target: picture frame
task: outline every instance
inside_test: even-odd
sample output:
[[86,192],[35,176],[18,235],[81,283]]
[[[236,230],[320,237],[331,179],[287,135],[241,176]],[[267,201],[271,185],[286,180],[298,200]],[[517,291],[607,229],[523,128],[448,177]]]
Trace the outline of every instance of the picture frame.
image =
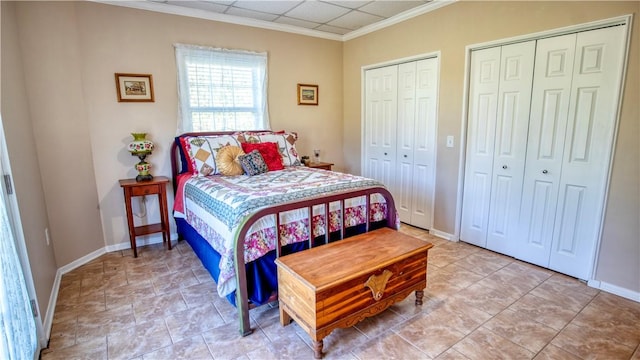
[[298,105],[318,105],[319,95],[319,89],[318,85],[306,84],[297,84],[297,91]]
[[151,74],[115,73],[115,77],[118,102],[154,102],[153,78]]

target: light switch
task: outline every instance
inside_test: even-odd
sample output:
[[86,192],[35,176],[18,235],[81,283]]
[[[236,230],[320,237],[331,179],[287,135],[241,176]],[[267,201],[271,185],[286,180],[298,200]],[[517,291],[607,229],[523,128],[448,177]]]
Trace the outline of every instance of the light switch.
[[446,139],[446,146],[450,148],[454,147],[454,136],[449,135]]

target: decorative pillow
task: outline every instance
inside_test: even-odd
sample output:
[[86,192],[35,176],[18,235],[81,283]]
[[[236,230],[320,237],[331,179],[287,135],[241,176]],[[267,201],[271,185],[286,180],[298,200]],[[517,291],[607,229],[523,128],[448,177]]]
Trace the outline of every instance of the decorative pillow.
[[245,132],[243,135],[243,141],[250,143],[259,143],[272,142],[276,143],[284,166],[298,166],[302,165],[294,143],[297,141],[297,134],[293,132],[288,133],[283,131],[279,131],[277,132]]
[[229,145],[240,146],[240,142],[236,136],[230,135],[215,135],[213,136],[186,136],[181,139],[181,143],[185,154],[188,159],[189,165],[188,167],[192,173],[202,176],[221,174],[216,163],[217,152],[222,148]]
[[230,176],[236,175],[240,175],[244,174],[243,168],[239,161],[239,156],[244,155],[244,151],[238,146],[234,146],[230,145],[222,148],[217,151],[216,159],[216,163],[219,170],[220,174]]
[[269,170],[269,171],[280,170],[284,169],[282,158],[279,151],[276,143],[270,142],[264,142],[260,143],[242,143],[242,148],[246,154],[254,150],[258,150],[263,158]]
[[239,162],[247,175],[252,176],[268,172],[269,170],[262,156],[258,150],[254,150],[244,155],[240,155],[238,158]]

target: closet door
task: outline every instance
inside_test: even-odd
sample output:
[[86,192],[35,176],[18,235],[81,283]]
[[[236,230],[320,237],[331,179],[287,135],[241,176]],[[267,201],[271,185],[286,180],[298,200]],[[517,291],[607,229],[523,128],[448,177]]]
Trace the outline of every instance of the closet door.
[[563,155],[575,50],[575,34],[538,40],[532,98],[529,132],[527,144],[526,168],[524,178],[522,203],[519,228],[519,242],[514,257],[548,268],[550,247],[553,235],[559,182]]
[[471,72],[467,140],[466,159],[461,230],[460,238],[464,241],[482,247],[486,247],[489,206],[491,191],[491,182],[493,171],[493,164],[499,81],[501,47],[495,47],[474,51],[471,56]]
[[401,64],[398,69],[398,116],[397,139],[397,164],[398,190],[395,198],[398,212],[402,221],[412,225],[427,229],[431,228],[434,181],[434,173],[437,103],[437,85],[438,62],[436,58]]
[[521,202],[523,177],[525,168],[526,142],[528,132],[535,50],[535,41],[502,46],[494,152],[487,234],[487,248],[494,251],[513,256],[516,247],[519,213]]
[[397,102],[397,66],[389,66],[365,71],[365,123],[364,176],[378,180],[387,186],[396,200],[396,177],[395,170],[396,150]]
[[558,202],[549,267],[560,272],[583,279],[590,279],[603,213],[605,196],[615,128],[624,54],[625,26],[616,26],[577,34],[569,110],[562,162],[562,172],[560,176]]
[[520,242],[516,257],[582,279],[590,279],[596,246],[599,235],[615,126],[624,51],[624,26],[618,26],[541,40],[538,42],[530,127],[520,226]]

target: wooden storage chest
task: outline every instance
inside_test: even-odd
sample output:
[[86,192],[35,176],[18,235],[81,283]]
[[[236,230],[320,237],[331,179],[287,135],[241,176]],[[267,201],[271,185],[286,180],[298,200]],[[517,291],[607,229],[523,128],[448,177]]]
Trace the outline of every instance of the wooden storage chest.
[[276,262],[278,271],[278,286],[281,325],[286,325],[293,319],[308,333],[314,343],[315,358],[322,358],[322,339],[331,333],[335,328],[352,326],[365,318],[378,314],[415,291],[417,306],[422,304],[423,291],[426,287],[427,256],[432,244],[398,232],[387,227],[336,242],[278,258]]

